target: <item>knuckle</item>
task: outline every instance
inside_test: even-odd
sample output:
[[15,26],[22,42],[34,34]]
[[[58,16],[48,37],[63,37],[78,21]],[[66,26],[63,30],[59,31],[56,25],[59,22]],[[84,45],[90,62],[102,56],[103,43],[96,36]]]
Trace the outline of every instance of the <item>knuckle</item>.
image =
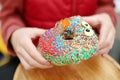
[[107,51],[105,50],[103,50],[99,53],[102,55],[107,53]]
[[34,66],[34,62],[32,61],[28,61],[28,63],[30,66]]
[[45,65],[45,62],[41,61],[38,61],[43,65]]
[[113,29],[113,33],[115,36],[116,31],[114,27],[113,27],[112,31]]
[[32,67],[28,66],[24,66],[25,69],[28,70],[32,69]]
[[38,30],[38,28],[33,28],[34,30]]
[[25,45],[25,40],[23,38],[19,40],[19,42],[21,45]]
[[29,54],[35,59],[36,57],[34,56],[36,56],[34,52],[30,52]]
[[102,51],[100,51],[99,54],[104,54],[104,52]]
[[113,46],[111,45],[109,47],[111,50]]
[[108,46],[112,45],[111,44],[111,41],[107,41],[106,44]]
[[109,15],[105,13],[103,13],[104,17],[109,18],[107,19],[111,19]]
[[18,54],[22,53],[21,52],[21,50],[19,48],[14,51]]
[[24,68],[24,69],[28,70],[33,69],[33,66],[29,65],[31,64],[25,63],[22,62],[22,64]]

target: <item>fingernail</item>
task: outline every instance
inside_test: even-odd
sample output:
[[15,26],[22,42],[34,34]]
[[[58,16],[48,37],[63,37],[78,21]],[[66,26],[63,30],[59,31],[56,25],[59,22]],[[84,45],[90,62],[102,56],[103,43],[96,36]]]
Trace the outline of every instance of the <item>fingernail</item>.
[[101,44],[98,44],[100,50],[101,47]]
[[103,47],[99,46],[99,50],[103,49],[101,48]]
[[81,17],[84,19],[86,19],[86,16],[83,16],[85,17]]
[[105,55],[107,54],[102,54],[103,57],[107,56]]
[[49,62],[45,62],[46,65],[50,65],[50,63]]
[[54,65],[50,65],[51,69],[53,66]]
[[96,56],[98,53],[97,52],[93,55]]
[[102,57],[104,57],[104,54],[101,54]]
[[95,55],[99,55],[100,53],[98,50]]
[[105,57],[105,54],[101,54],[102,57]]

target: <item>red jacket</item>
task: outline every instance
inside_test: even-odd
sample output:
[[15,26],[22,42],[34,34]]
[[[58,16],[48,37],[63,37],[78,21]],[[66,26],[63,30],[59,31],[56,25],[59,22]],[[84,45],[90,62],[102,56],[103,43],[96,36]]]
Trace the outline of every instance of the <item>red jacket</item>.
[[5,42],[9,50],[9,51],[13,51],[12,48],[12,47],[9,42],[9,39],[12,32],[17,29],[23,27],[27,26],[34,27],[44,28],[48,29],[54,26],[55,23],[62,18],[63,18],[75,15],[87,16],[92,15],[97,13],[101,13],[105,12],[109,14],[110,15],[112,20],[115,25],[117,21],[116,16],[116,14],[114,10],[114,5],[113,0],[0,0],[3,6],[2,11],[0,13],[0,19],[2,19],[2,34]]

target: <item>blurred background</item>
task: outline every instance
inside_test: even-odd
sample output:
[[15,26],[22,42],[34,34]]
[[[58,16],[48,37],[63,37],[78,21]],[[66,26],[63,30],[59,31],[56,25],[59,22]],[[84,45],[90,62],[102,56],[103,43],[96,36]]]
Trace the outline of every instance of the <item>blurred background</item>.
[[[7,49],[2,38],[1,33],[1,21],[0,23],[0,66],[1,66],[7,63],[8,62],[9,62],[10,57],[8,53]],[[0,5],[0,11],[1,9],[1,3]]]
[[[115,9],[118,15],[118,23],[117,27],[116,31],[117,29],[115,41],[113,48],[110,52],[110,54],[114,59],[120,63],[120,48],[119,50],[120,46],[120,0],[114,0],[116,7]],[[0,66],[8,62],[10,58],[6,47],[4,44],[1,34],[1,21],[0,23]],[[0,11],[1,9],[1,4],[0,6]]]
[[118,23],[116,31],[116,35],[114,45],[112,49],[109,54],[120,64],[120,0],[114,0],[115,5],[116,5],[115,9],[118,15]]
[[116,38],[120,40],[120,0],[114,0],[116,5],[116,8],[115,9],[118,14],[118,24],[117,29]]
[[[5,80],[12,79],[14,75],[14,72],[19,62],[20,61],[16,58],[14,58],[10,57],[10,56],[5,45],[1,35],[1,21],[0,24],[0,80]],[[116,7],[115,9],[118,15],[118,23],[116,31],[116,35],[114,45],[112,49],[109,54],[120,64],[120,0],[114,0]],[[0,11],[1,9],[1,4],[0,6]],[[6,77],[7,79],[4,78]],[[4,75],[5,73],[6,75]],[[5,76],[7,75],[7,77]]]

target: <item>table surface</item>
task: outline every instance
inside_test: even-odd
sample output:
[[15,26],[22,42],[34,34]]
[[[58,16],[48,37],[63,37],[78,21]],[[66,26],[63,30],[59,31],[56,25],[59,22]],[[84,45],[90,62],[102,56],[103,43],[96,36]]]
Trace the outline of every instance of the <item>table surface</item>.
[[55,67],[48,69],[40,69],[26,70],[23,68],[21,64],[20,63],[16,70],[14,77],[14,80],[119,80],[120,78],[120,68],[119,64],[116,63],[110,56],[106,55],[106,57],[99,56],[95,56],[91,58],[90,59],[85,61],[81,61],[80,64],[73,65],[69,65],[60,67]]

